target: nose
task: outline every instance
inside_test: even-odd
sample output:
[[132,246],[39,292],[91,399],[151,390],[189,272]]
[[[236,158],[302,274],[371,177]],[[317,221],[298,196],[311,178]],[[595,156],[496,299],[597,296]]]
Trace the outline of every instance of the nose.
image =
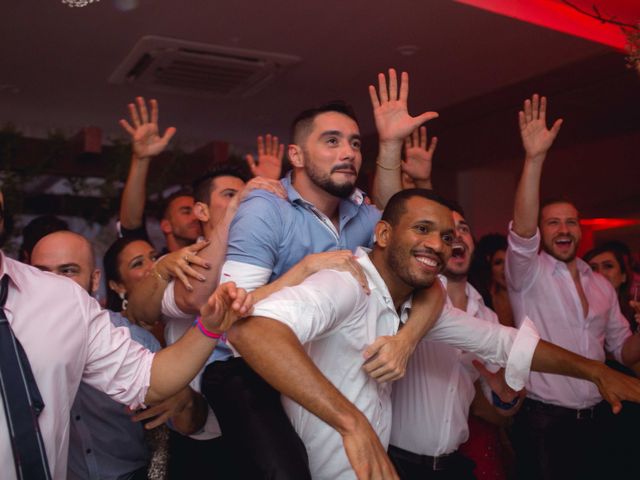
[[564,222],[560,222],[559,227],[559,232],[562,233],[569,233],[569,229],[566,223]]
[[429,248],[438,253],[442,253],[445,247],[445,245],[439,233],[435,232],[427,236],[423,242],[423,248]]

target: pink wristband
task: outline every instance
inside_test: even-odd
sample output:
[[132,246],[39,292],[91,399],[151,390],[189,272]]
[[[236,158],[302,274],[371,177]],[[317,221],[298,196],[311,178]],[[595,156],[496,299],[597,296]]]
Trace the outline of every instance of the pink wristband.
[[203,324],[199,315],[197,318],[197,326],[201,333],[208,337],[213,339],[217,339],[221,338],[223,334],[221,333],[217,333],[209,331]]

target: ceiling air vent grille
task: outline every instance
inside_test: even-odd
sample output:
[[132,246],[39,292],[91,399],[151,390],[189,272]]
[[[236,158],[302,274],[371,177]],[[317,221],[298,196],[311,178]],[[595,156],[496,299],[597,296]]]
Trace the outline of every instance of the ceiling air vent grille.
[[289,67],[299,62],[300,58],[295,56],[209,45],[155,36],[147,36],[142,38],[109,79],[111,83],[133,85],[159,91],[197,96],[216,97],[245,97],[258,92]]

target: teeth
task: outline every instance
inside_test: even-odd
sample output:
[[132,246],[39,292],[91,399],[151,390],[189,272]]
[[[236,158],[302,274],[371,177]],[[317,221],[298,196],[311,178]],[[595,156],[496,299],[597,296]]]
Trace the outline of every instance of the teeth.
[[430,258],[424,257],[416,257],[416,258],[419,262],[431,267],[436,267],[438,264],[438,262]]

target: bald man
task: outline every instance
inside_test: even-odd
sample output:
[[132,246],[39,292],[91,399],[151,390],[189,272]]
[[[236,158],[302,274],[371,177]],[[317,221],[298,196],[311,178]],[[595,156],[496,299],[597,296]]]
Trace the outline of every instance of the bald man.
[[[133,422],[121,403],[114,401],[107,395],[82,382],[71,409],[68,479],[129,479],[146,478],[150,455],[144,437],[144,430],[141,422]],[[79,285],[90,294],[95,294],[99,286],[101,273],[96,267],[92,244],[84,237],[71,231],[58,231],[45,236],[35,245],[31,257],[31,264],[41,270],[67,277]],[[132,339],[154,352],[160,349],[159,343],[150,332],[130,322],[118,313],[109,311],[112,323],[118,327],[123,326],[130,329]],[[187,388],[170,400],[172,405],[193,405],[191,390]],[[188,408],[175,422],[180,425],[192,421]],[[190,429],[197,429],[199,425],[193,425]],[[160,420],[147,425],[164,422]]]

